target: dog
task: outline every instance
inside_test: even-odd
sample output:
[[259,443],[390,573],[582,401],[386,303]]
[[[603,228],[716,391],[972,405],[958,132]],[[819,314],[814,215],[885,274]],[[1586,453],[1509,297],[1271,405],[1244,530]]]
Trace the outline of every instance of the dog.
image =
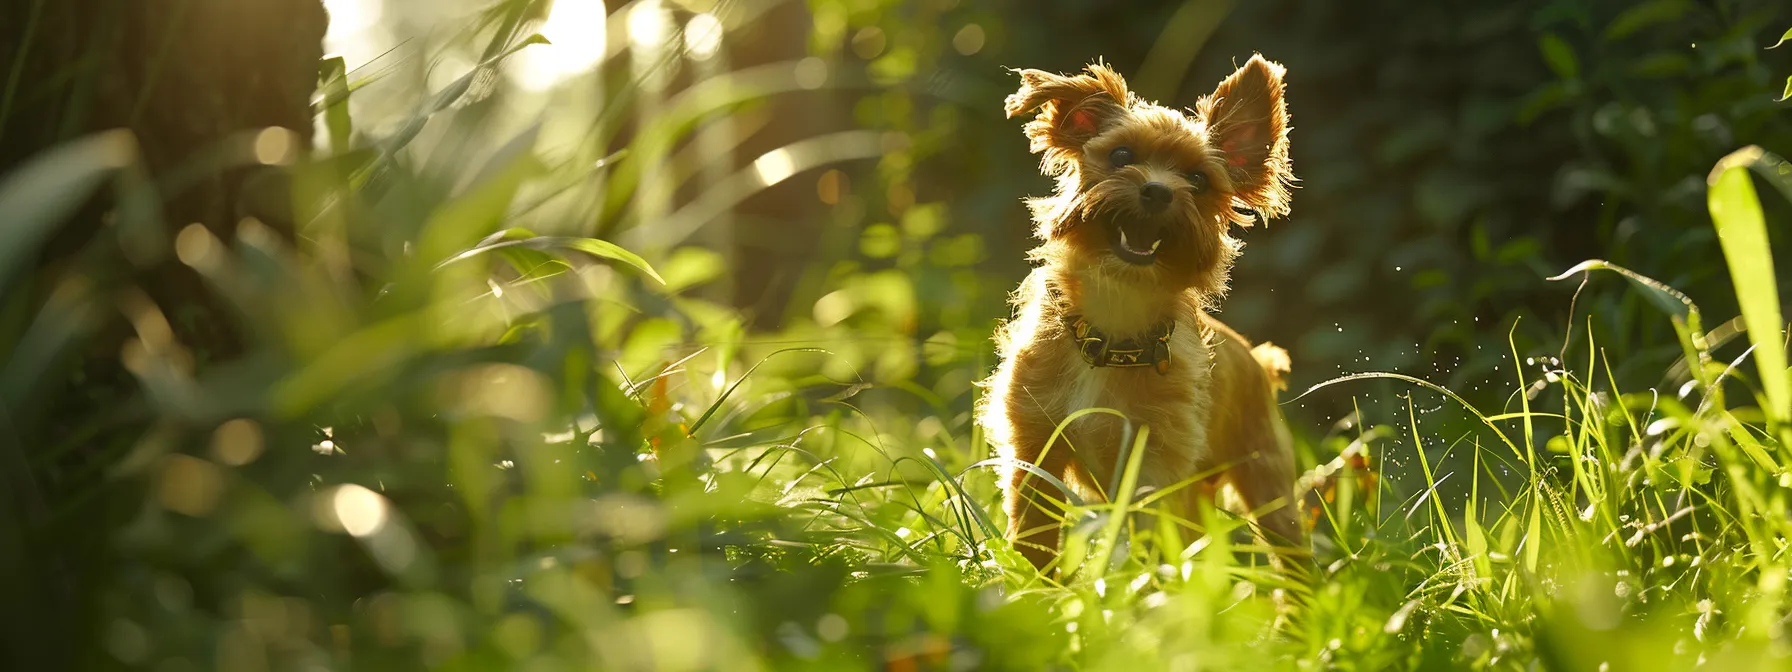
[[[1035,567],[1045,570],[1057,557],[1063,497],[1030,469],[1012,465],[1017,459],[1053,476],[1083,496],[1106,501],[1122,456],[1140,432],[1146,435],[1137,480],[1138,491],[1159,490],[1163,506],[1186,522],[1223,495],[1254,518],[1261,539],[1284,557],[1304,554],[1304,529],[1293,494],[1296,472],[1291,443],[1275,399],[1290,369],[1287,352],[1269,343],[1255,346],[1210,315],[1226,291],[1230,269],[1242,246],[1229,229],[1287,213],[1293,184],[1282,66],[1256,54],[1186,112],[1140,100],[1116,71],[1097,61],[1075,76],[1020,69],[1021,88],[1004,101],[1008,118],[1037,111],[1024,130],[1045,174],[1058,180],[1053,196],[1027,200],[1041,244],[1029,253],[1036,266],[1012,297],[1016,314],[995,335],[1001,362],[983,386],[977,420],[1011,466],[1002,476],[1008,538]],[[1100,411],[1071,416],[1090,408],[1112,409],[1124,417]]]

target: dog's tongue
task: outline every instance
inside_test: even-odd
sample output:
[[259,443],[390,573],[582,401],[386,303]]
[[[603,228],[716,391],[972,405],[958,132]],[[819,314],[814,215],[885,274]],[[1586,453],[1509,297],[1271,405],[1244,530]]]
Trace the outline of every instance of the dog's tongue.
[[1119,232],[1120,246],[1129,252],[1142,256],[1148,256],[1154,254],[1161,243],[1161,239],[1153,239],[1147,244],[1143,244],[1129,240],[1125,230],[1122,227]]

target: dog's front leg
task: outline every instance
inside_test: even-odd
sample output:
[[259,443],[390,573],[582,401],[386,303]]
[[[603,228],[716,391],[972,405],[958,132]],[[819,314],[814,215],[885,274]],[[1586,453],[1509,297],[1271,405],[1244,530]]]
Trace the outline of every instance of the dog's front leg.
[[1270,559],[1279,563],[1291,560],[1300,561],[1310,556],[1297,502],[1294,498],[1293,485],[1296,475],[1293,455],[1275,437],[1273,427],[1264,422],[1258,431],[1249,435],[1253,438],[1242,451],[1243,461],[1226,474],[1226,479],[1237,493],[1245,507],[1253,512],[1262,541],[1274,549]]
[[[1042,570],[1058,556],[1065,495],[1043,479],[1024,469],[1014,467],[1008,477],[1004,502],[1009,521],[1006,537],[1036,568]],[[1063,440],[1047,451],[1046,444],[1051,432],[1031,431],[1035,428],[1016,426],[1014,430],[1013,443],[1014,457],[1062,480],[1069,473],[1070,449]]]

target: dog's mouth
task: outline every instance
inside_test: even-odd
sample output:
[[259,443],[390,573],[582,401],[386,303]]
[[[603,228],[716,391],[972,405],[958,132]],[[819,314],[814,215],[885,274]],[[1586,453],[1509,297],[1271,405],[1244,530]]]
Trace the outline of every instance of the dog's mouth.
[[1162,234],[1158,231],[1145,232],[1135,231],[1130,234],[1125,226],[1118,226],[1114,228],[1113,245],[1113,253],[1121,260],[1131,264],[1144,266],[1156,264],[1156,255],[1163,242]]

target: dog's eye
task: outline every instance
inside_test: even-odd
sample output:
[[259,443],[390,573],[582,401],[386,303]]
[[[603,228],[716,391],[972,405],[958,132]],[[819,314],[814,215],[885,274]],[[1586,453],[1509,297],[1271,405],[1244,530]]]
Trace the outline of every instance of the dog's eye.
[[1209,183],[1205,174],[1197,171],[1189,173],[1186,177],[1194,192],[1198,194],[1205,193],[1209,187]]
[[1120,168],[1134,163],[1134,152],[1128,147],[1123,146],[1113,149],[1109,157],[1113,168]]

